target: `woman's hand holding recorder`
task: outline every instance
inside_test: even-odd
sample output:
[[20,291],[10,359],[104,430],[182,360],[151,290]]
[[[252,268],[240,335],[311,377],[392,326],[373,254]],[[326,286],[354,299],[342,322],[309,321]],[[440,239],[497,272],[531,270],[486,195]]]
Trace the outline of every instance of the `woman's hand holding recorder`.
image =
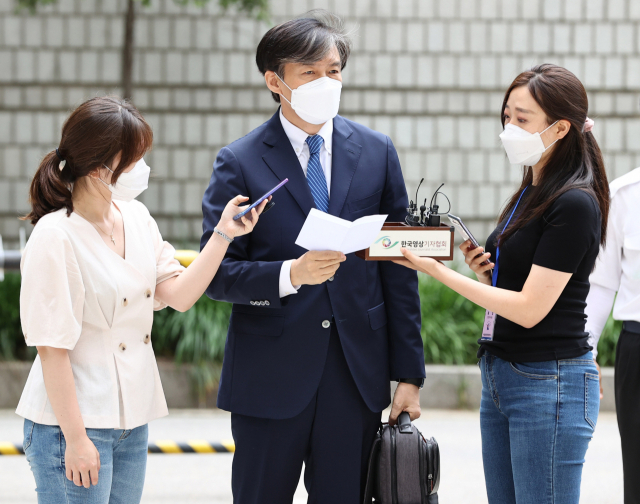
[[487,252],[485,253],[483,247],[476,247],[471,240],[466,240],[459,247],[465,257],[465,262],[476,275],[479,281],[490,286],[492,283],[492,270],[495,265],[489,261],[491,254]]

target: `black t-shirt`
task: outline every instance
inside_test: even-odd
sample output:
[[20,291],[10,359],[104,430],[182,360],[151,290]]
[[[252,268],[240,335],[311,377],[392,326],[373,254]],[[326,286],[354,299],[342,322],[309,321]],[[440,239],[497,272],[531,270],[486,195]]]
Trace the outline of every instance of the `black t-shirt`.
[[[573,274],[568,283],[548,315],[534,327],[528,329],[497,315],[493,341],[480,341],[479,357],[486,351],[502,359],[513,362],[536,362],[580,357],[593,348],[587,343],[588,335],[585,331],[585,316],[586,298],[590,288],[589,277],[599,252],[601,216],[597,203],[592,196],[583,190],[571,189],[558,198],[547,210],[542,217],[530,222],[507,239],[500,247],[499,272],[496,287],[521,292],[533,265]],[[497,240],[506,223],[507,218],[501,222],[488,238],[485,250],[491,253],[491,260],[495,262]],[[530,186],[525,193],[512,220],[513,224],[533,192]]]

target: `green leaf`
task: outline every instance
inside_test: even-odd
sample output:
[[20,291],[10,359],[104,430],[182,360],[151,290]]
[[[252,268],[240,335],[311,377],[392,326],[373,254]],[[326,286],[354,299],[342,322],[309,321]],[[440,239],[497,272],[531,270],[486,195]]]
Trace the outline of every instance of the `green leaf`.
[[484,317],[484,310],[456,293],[441,283],[426,275],[419,274],[419,289],[421,301],[422,321],[422,336],[424,345],[425,363],[456,364],[471,364],[476,362],[477,343],[481,330]]
[[[215,389],[219,379],[231,310],[231,304],[211,300],[204,296],[189,311],[181,313],[169,308],[155,313],[152,336],[155,355],[173,358],[177,364],[191,364],[191,376],[197,394],[202,405],[207,393]],[[464,298],[431,277],[419,274],[419,282],[425,362],[447,364],[472,364],[476,362],[477,343],[484,318],[484,310]],[[0,360],[33,360],[36,349],[26,346],[21,330],[19,313],[20,274],[8,273],[0,284]],[[600,340],[598,360],[602,366],[612,366],[615,361],[615,350],[622,323],[609,318]]]
[[[244,11],[255,15],[258,20],[265,21],[269,21],[269,0],[219,0],[219,5],[226,10],[232,5],[236,5],[240,11]],[[205,2],[209,0],[192,0],[197,4],[200,2]]]
[[27,10],[32,14],[36,12],[38,6],[43,6],[56,3],[56,0],[16,0],[16,11],[19,12]]
[[16,273],[6,273],[4,281],[0,283],[0,360],[30,360],[35,358],[36,350],[34,347],[27,347],[21,330],[19,302],[21,281],[21,276]]
[[169,308],[156,313],[152,333],[152,339],[156,355],[174,356],[176,363],[191,364],[191,376],[200,404],[203,404],[207,393],[215,389],[219,380],[231,310],[231,304],[211,300],[203,295],[189,311],[181,313]]
[[598,345],[598,354],[597,361],[602,366],[613,366],[615,363],[615,355],[616,347],[620,333],[622,329],[622,322],[614,320],[610,315],[601,335]]

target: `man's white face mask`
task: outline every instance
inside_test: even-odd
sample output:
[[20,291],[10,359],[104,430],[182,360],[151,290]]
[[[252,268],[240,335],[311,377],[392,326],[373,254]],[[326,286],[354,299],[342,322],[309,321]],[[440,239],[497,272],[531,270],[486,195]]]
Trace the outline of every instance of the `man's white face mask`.
[[328,77],[322,77],[302,85],[295,89],[291,89],[284,81],[281,77],[275,74],[281,81],[291,92],[291,101],[287,100],[283,95],[279,95],[285,99],[300,118],[308,123],[318,125],[323,124],[332,119],[337,115],[339,108],[342,84],[339,80]]

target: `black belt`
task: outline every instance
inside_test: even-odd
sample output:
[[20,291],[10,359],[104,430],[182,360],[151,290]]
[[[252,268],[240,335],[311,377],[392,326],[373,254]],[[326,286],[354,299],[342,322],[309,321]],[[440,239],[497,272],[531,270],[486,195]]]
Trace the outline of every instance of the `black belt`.
[[624,321],[623,324],[623,330],[629,332],[636,334],[640,334],[640,322],[632,321]]

